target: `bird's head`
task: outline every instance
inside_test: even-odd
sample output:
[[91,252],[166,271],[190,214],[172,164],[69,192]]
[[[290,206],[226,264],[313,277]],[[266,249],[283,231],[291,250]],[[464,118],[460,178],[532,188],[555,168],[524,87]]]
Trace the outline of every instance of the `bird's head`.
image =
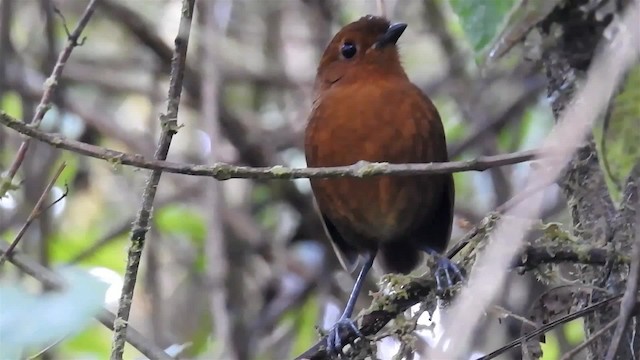
[[376,76],[406,76],[400,62],[398,51],[396,43],[406,28],[407,24],[401,23],[391,24],[386,18],[368,15],[343,27],[333,38],[325,50],[318,67],[316,85],[322,88],[326,88],[338,82],[343,83],[356,80],[362,77],[372,78]]

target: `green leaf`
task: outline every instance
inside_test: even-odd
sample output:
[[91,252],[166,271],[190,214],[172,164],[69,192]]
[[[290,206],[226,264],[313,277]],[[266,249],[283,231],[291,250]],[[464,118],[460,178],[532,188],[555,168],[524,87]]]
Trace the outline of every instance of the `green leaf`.
[[201,272],[205,270],[206,262],[205,253],[202,248],[206,237],[207,227],[205,219],[202,214],[193,209],[179,205],[169,205],[159,210],[154,218],[159,231],[169,234],[180,235],[185,236],[195,244],[202,251],[198,251],[194,266],[194,270]]
[[506,17],[517,0],[450,0],[451,7],[459,18],[463,29],[474,50],[477,54],[482,52],[506,23]]
[[[55,233],[49,237],[49,248],[52,261],[56,263],[66,263],[93,244],[93,242],[100,238],[103,233],[95,226],[91,226],[90,230],[86,231],[69,231],[62,233]],[[124,234],[113,239],[107,244],[103,246],[89,257],[79,263],[94,266],[103,266],[123,274],[126,263],[121,260],[126,256],[126,251],[128,243],[128,233]]]
[[595,132],[598,142],[601,161],[609,176],[609,182],[611,193],[616,200],[620,200],[620,191],[626,181],[630,171],[636,162],[640,160],[640,132],[638,128],[640,124],[640,86],[640,65],[636,65],[628,74],[622,91],[615,97],[610,118],[603,129]]
[[68,285],[62,290],[35,295],[21,286],[11,285],[4,285],[0,287],[0,296],[2,303],[0,310],[0,346],[4,354],[22,357],[31,352],[39,352],[68,337],[78,333],[90,324],[94,317],[102,308],[107,285],[86,272],[76,268],[69,267],[60,269],[59,273]]

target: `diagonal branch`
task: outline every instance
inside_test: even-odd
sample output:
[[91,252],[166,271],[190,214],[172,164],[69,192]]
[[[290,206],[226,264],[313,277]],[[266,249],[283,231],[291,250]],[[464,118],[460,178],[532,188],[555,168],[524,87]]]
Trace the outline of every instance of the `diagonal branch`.
[[4,252],[0,258],[0,266],[2,266],[7,258],[7,257],[11,256],[12,252],[24,235],[26,231],[33,221],[42,213],[43,209],[44,203],[52,188],[66,166],[66,163],[63,162],[58,168],[56,172],[45,188],[40,197],[33,208],[27,219],[9,246],[6,252]]
[[[116,319],[114,323],[114,334],[112,347],[111,360],[121,360],[123,355],[129,316],[133,299],[133,295],[142,253],[151,216],[153,203],[162,172],[155,169],[148,177],[142,197],[140,210],[132,228],[131,239],[123,286]],[[195,0],[184,0],[182,4],[181,15],[178,33],[175,39],[175,48],[171,68],[170,84],[168,94],[167,113],[160,116],[162,131],[157,149],[154,156],[155,160],[165,160],[167,156],[173,136],[178,130],[177,118],[183,83],[187,51],[189,40]]]

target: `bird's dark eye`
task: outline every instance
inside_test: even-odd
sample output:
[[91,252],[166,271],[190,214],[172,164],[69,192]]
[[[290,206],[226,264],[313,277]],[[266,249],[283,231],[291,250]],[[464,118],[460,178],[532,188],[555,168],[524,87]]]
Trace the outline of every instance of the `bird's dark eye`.
[[341,50],[341,53],[344,58],[349,59],[356,55],[357,50],[356,45],[350,42],[345,42],[342,46],[340,52]]

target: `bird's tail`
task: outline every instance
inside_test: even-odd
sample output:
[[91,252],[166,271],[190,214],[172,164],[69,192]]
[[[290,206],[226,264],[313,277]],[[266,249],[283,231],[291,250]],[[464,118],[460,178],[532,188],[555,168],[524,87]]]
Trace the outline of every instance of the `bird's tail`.
[[379,250],[379,257],[381,261],[381,264],[385,272],[389,272],[407,274],[415,268],[420,260],[422,252],[411,243],[397,242],[391,242],[393,243],[383,244]]

